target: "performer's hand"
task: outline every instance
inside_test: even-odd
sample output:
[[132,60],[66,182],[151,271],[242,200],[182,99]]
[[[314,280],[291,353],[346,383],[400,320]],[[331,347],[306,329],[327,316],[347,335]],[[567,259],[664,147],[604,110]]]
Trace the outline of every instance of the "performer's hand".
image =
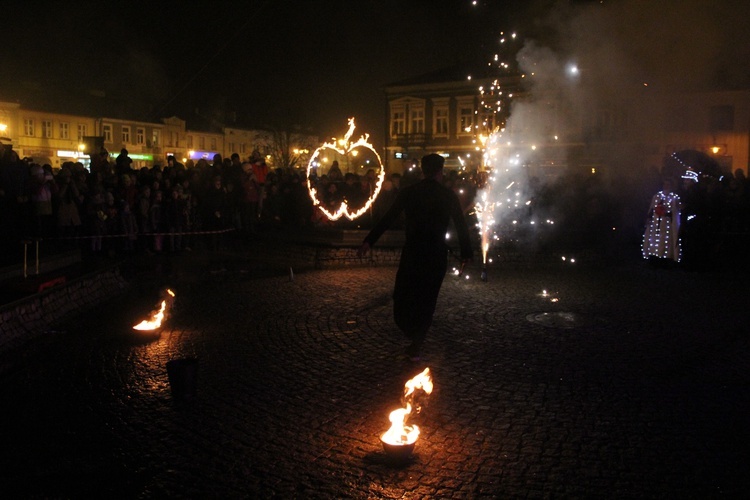
[[370,249],[370,245],[369,243],[365,241],[358,250],[356,255],[360,258],[361,258],[366,255],[369,251]]

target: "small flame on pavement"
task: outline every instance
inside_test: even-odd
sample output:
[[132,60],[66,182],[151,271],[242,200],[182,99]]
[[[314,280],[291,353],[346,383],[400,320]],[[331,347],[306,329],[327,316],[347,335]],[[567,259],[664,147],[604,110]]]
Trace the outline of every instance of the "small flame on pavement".
[[161,301],[159,309],[153,312],[150,319],[141,321],[142,322],[132,327],[134,330],[145,331],[152,331],[157,330],[165,319],[169,304],[170,309],[174,301],[175,293],[170,289],[166,290],[167,297]]
[[386,433],[381,436],[381,440],[386,443],[394,445],[409,445],[415,443],[419,435],[419,428],[415,425],[405,425],[406,420],[413,410],[418,413],[422,408],[415,401],[418,389],[427,394],[431,393],[433,389],[433,385],[430,373],[429,368],[425,368],[421,373],[406,382],[404,395],[405,407],[394,410],[389,415],[389,419],[391,426]]

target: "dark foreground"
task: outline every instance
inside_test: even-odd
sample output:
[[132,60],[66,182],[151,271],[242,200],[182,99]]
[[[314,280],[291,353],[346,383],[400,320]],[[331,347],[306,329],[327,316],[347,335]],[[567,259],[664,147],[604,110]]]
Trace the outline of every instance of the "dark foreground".
[[[747,275],[651,269],[641,264],[607,268],[578,264],[491,268],[488,283],[478,280],[479,268],[469,269],[471,280],[447,277],[423,362],[414,365],[401,358],[404,342],[391,321],[390,292],[395,273],[394,267],[346,268],[260,276],[240,261],[228,266],[169,275],[178,302],[159,338],[140,339],[129,330],[153,304],[157,291],[154,282],[139,283],[128,293],[45,334],[6,358],[1,380],[0,492],[4,498],[378,498],[659,497],[676,498],[741,497],[750,487],[747,466],[750,455],[750,349]],[[419,421],[423,432],[410,461],[399,465],[387,461],[378,438],[388,428],[388,413],[399,406],[404,382],[429,365],[436,387]],[[172,396],[165,366],[169,360],[196,357],[199,365],[195,399],[179,402]]]

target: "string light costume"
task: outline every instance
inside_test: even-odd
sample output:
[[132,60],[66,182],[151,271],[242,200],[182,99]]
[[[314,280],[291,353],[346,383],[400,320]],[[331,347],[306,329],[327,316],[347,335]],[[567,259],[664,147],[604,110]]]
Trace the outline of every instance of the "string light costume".
[[671,190],[671,182],[665,182],[665,188],[654,195],[649,208],[643,240],[642,252],[645,260],[653,257],[661,259],[669,259],[679,263],[681,257],[681,245],[679,236],[681,203],[679,195]]

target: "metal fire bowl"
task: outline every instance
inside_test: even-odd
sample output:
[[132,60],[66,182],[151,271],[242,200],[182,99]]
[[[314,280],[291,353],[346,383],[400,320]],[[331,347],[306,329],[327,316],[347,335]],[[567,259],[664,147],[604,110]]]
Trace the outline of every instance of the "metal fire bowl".
[[406,461],[412,454],[416,443],[406,444],[400,444],[398,445],[385,442],[381,438],[381,442],[386,455],[390,460],[399,462],[402,461]]
[[130,331],[130,337],[135,343],[144,344],[152,342],[159,339],[161,335],[162,327],[156,329],[150,330],[138,330],[131,328]]

